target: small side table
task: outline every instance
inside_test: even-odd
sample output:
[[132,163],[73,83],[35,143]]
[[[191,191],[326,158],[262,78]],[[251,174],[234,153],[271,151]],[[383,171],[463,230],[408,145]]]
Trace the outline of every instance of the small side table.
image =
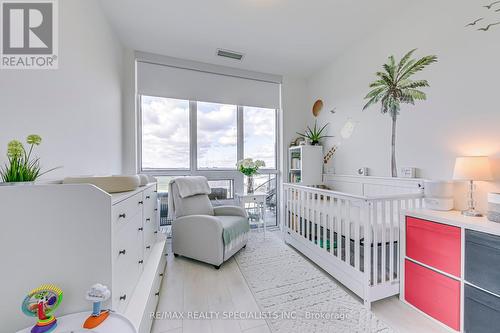
[[263,226],[264,236],[265,239],[266,228],[265,219],[265,210],[266,200],[267,194],[265,193],[257,192],[250,194],[235,194],[235,197],[238,203],[242,208],[246,210],[245,204],[254,204],[258,207],[259,215],[259,225],[261,222]]

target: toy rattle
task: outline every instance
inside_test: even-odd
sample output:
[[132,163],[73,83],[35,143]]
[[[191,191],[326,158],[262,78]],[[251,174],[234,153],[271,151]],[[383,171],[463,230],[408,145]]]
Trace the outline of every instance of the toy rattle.
[[22,312],[28,316],[39,318],[35,326],[31,329],[31,333],[45,333],[53,331],[57,325],[57,320],[53,314],[60,304],[62,300],[63,293],[61,289],[51,284],[45,284],[31,291],[25,298],[22,304]]
[[84,323],[83,328],[92,329],[100,325],[103,321],[107,319],[109,315],[109,310],[101,310],[102,304],[105,301],[110,298],[111,294],[110,290],[105,286],[101,284],[95,284],[87,291],[86,295],[86,299],[93,302],[93,309],[92,314],[88,317]]

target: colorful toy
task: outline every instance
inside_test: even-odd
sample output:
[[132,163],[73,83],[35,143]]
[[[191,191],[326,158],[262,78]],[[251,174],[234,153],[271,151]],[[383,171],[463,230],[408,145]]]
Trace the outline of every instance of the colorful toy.
[[57,320],[53,314],[60,304],[62,300],[63,293],[61,289],[51,284],[45,284],[33,290],[27,295],[22,304],[22,312],[28,316],[39,318],[35,326],[31,329],[31,333],[45,333],[53,331],[57,325]]
[[110,298],[111,294],[110,290],[105,286],[101,284],[95,284],[88,290],[86,295],[86,299],[93,302],[93,310],[91,315],[87,319],[84,323],[83,328],[90,329],[94,328],[100,325],[103,321],[107,319],[109,315],[109,310],[101,310],[102,304],[105,301]]

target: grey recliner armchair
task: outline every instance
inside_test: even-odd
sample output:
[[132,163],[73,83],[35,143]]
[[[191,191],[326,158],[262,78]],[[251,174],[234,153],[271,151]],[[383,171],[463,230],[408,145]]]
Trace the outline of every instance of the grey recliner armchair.
[[172,237],[172,248],[175,256],[180,255],[211,264],[217,269],[227,260],[241,249],[246,246],[250,229],[248,219],[245,210],[237,206],[227,206],[213,207],[209,199],[210,188],[206,177],[180,177],[171,181],[169,185],[169,211],[173,208]]

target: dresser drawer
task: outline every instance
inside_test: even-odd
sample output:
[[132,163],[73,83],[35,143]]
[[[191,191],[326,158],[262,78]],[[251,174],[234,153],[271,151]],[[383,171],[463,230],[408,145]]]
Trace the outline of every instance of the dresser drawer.
[[118,203],[112,206],[112,221],[113,231],[116,231],[127,225],[130,220],[130,218],[135,216],[140,213],[142,214],[143,202],[143,193],[137,193],[137,194]]
[[119,312],[123,312],[126,307],[141,273],[143,264],[142,257],[143,231],[141,230],[141,213],[134,216],[130,217],[128,223],[118,231],[113,234],[112,263],[113,289],[113,301],[114,309]]
[[408,260],[405,260],[405,300],[417,308],[450,327],[458,331],[460,328],[460,282],[419,265]]
[[406,217],[406,256],[437,269],[455,276],[460,277],[461,267],[461,232],[460,228],[432,222],[411,217]]
[[464,328],[466,333],[498,333],[500,329],[500,298],[478,289],[468,285],[465,285],[464,290],[465,295],[464,306]]
[[500,296],[500,237],[498,236],[470,230],[466,230],[465,239],[465,280],[481,288],[496,294]]
[[154,215],[154,211],[156,207],[157,203],[157,198],[156,187],[153,186],[144,190],[143,194],[144,206],[144,211],[145,215],[151,217]]

